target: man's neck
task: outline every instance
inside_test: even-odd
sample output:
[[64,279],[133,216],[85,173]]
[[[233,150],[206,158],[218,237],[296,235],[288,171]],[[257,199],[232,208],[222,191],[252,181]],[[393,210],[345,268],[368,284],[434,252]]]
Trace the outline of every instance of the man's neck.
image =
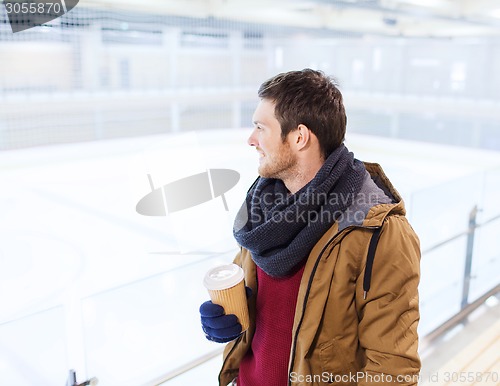
[[303,162],[298,165],[297,169],[288,176],[282,178],[283,182],[292,195],[301,189],[311,181],[316,175],[321,168],[324,162],[323,158],[319,158],[314,161]]

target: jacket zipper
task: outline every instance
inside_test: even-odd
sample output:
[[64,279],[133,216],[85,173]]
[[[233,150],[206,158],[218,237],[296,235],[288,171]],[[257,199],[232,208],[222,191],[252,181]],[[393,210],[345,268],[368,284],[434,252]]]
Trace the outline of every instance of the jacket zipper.
[[[379,228],[377,227],[367,227],[351,226],[344,229],[333,236],[326,244],[321,251],[316,261],[311,274],[309,278],[308,284],[304,298],[302,310],[302,314],[297,327],[293,341],[293,344],[291,352],[291,359],[289,369],[289,375],[294,366],[297,340],[299,333],[305,313],[307,302],[310,292],[312,286],[312,282],[316,272],[317,268],[322,257],[327,248],[334,242],[337,240],[342,233],[346,233],[344,234],[341,239],[349,233],[355,229],[360,228],[366,229]],[[291,381],[290,376],[288,378],[288,386],[291,386]]]
[[[323,248],[320,253],[316,261],[309,279],[303,304],[302,311],[301,319],[299,320],[293,341],[293,344],[291,352],[291,360],[289,368],[289,374],[294,366],[296,347],[299,331],[303,320],[308,299],[312,285],[312,282],[316,272],[317,268],[322,257],[327,248],[333,243],[339,234],[345,231],[345,229],[341,232],[339,232],[330,239]],[[291,386],[291,380],[289,375],[288,379],[288,385]]]

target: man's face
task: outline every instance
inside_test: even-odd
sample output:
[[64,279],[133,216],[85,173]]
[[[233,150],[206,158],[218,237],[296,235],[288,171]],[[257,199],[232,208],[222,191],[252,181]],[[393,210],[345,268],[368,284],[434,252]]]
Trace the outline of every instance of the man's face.
[[260,176],[267,178],[272,178],[283,179],[290,176],[294,169],[297,163],[297,157],[293,152],[289,142],[289,137],[283,142],[281,135],[281,127],[274,113],[275,107],[273,102],[262,98],[255,111],[253,117],[254,129],[248,140],[248,144],[255,147],[260,156],[258,172]]

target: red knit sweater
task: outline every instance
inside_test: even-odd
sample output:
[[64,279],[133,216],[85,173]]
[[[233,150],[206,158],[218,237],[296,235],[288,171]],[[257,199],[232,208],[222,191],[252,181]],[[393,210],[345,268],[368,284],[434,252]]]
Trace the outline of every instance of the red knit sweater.
[[257,273],[258,287],[256,303],[256,327],[254,336],[249,350],[241,362],[238,380],[238,386],[287,386],[289,377],[288,370],[292,338],[292,331],[297,297],[300,283],[304,269],[304,264],[300,270],[289,276],[282,278],[273,278],[257,267]]

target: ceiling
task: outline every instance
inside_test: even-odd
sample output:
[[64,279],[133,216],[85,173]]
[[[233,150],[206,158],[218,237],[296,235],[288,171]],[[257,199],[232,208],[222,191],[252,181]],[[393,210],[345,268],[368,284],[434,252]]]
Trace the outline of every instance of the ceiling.
[[80,2],[79,6],[104,8],[112,10],[125,10],[164,15],[171,15],[198,18],[213,18],[248,23],[254,23],[313,29],[319,29],[370,35],[416,37],[500,37],[500,0],[281,0],[185,0],[87,0]]

